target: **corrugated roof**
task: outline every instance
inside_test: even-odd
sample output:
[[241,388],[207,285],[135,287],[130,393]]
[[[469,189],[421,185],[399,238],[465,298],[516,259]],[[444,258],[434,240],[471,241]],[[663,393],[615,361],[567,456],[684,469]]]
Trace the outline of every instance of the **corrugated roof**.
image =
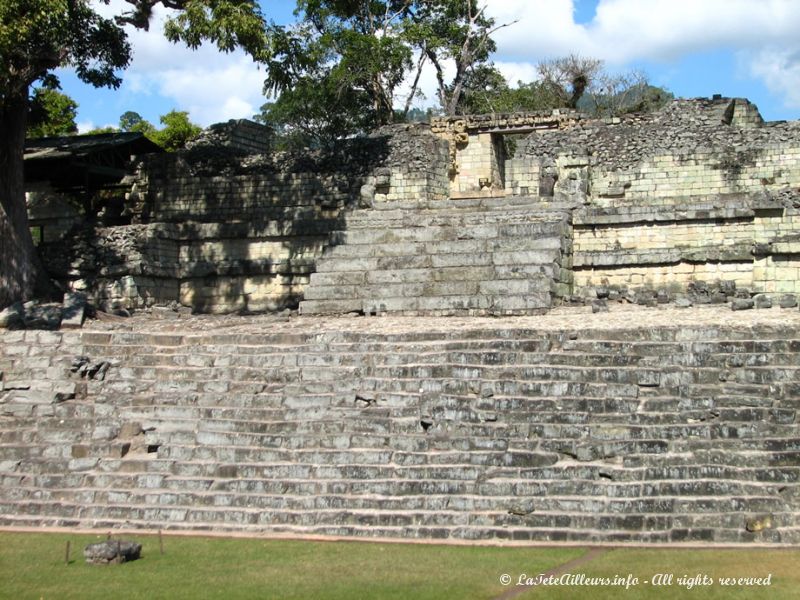
[[45,160],[83,156],[126,145],[132,145],[131,154],[155,152],[163,151],[160,147],[138,132],[120,132],[115,133],[37,138],[26,140],[25,152],[24,157],[26,161],[33,160]]

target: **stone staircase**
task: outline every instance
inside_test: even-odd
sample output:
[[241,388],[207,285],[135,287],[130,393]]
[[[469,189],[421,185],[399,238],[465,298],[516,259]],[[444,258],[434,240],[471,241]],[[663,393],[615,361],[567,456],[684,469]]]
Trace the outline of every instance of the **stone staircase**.
[[424,333],[311,332],[164,334],[121,332],[0,332],[0,525],[245,531],[305,535],[436,539],[595,542],[800,543],[800,429],[796,416],[800,398],[800,335],[790,328],[721,329],[717,328],[544,332],[498,326]]
[[538,198],[481,198],[432,202],[421,208],[417,203],[397,202],[381,204],[380,209],[355,210],[346,217],[343,229],[332,236],[333,244],[318,261],[299,308],[303,314],[330,314],[356,312],[367,314],[434,315],[501,315],[534,314],[550,309],[555,299],[569,294],[571,272],[565,260],[571,253],[570,216],[564,207],[544,210]]

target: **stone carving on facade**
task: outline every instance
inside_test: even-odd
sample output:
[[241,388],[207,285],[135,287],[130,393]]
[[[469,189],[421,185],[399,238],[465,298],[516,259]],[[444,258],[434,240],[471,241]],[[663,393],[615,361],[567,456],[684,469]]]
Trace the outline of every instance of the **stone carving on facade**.
[[449,173],[451,177],[455,176],[458,172],[457,150],[460,144],[462,146],[468,143],[469,137],[466,119],[460,117],[454,118],[450,117],[446,118],[433,118],[431,124],[431,132],[447,140],[449,144],[449,152],[450,158],[449,169]]

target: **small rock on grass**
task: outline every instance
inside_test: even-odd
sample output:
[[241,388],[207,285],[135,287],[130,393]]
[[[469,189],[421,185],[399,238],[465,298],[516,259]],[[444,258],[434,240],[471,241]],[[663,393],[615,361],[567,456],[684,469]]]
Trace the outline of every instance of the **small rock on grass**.
[[93,564],[118,564],[138,559],[141,553],[142,545],[132,541],[118,540],[106,540],[106,541],[87,545],[84,550],[84,556],[87,562]]

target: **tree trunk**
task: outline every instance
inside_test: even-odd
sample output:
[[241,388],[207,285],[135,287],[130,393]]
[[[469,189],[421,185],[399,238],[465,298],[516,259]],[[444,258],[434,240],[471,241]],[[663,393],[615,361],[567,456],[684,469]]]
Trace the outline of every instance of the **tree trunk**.
[[27,89],[23,94],[7,95],[0,103],[0,309],[17,301],[27,301],[34,296],[37,281],[39,260],[29,229],[25,193],[23,160],[28,106]]

